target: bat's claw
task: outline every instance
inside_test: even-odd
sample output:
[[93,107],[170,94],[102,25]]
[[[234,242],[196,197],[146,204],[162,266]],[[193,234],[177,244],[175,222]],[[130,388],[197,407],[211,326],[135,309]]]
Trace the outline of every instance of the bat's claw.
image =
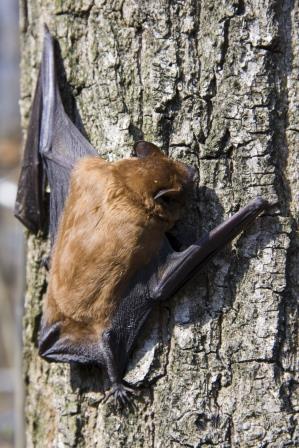
[[132,395],[136,395],[136,391],[133,388],[129,387],[122,383],[116,383],[118,384],[114,384],[111,390],[106,396],[104,400],[104,402],[108,402],[106,401],[112,396],[113,396],[115,405],[121,409],[128,408],[134,410],[135,407],[132,401]]

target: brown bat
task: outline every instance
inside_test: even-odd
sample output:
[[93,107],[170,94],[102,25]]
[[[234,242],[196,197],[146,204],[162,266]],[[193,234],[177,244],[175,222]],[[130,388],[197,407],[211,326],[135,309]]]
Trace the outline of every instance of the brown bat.
[[178,219],[183,206],[185,193],[192,183],[195,170],[181,163],[167,158],[154,144],[139,141],[134,148],[139,158],[124,159],[114,163],[110,163],[98,157],[83,158],[76,164],[71,174],[69,192],[62,215],[53,251],[47,298],[44,309],[44,315],[47,325],[61,321],[61,334],[78,341],[87,336],[89,340],[96,341],[102,333],[109,325],[119,301],[132,277],[158,255],[165,233],[170,230]]
[[219,226],[183,251],[175,252],[167,236],[167,232],[179,218],[188,189],[192,185],[195,170],[180,162],[169,159],[152,143],[142,141],[135,144],[132,158],[110,163],[102,159],[66,115],[61,100],[55,73],[55,61],[52,37],[46,28],[44,40],[43,58],[32,108],[31,117],[16,201],[16,215],[33,233],[43,229],[45,218],[44,188],[46,179],[50,187],[50,216],[49,227],[53,248],[47,296],[45,303],[39,340],[39,354],[49,361],[94,364],[104,367],[108,374],[115,398],[124,404],[128,401],[129,389],[122,380],[130,353],[141,328],[155,304],[168,299],[218,251],[252,222],[267,205],[265,200],[257,198]]

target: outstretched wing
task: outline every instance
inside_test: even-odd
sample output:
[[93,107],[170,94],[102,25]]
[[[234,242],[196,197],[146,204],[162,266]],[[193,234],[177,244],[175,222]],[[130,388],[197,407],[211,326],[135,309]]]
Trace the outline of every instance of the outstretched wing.
[[61,99],[55,71],[55,59],[53,38],[45,25],[42,61],[32,107],[27,139],[18,187],[15,209],[15,216],[29,229],[35,233],[43,229],[45,213],[44,208],[44,197],[45,185],[47,179],[50,189],[50,235],[53,243],[56,234],[58,223],[68,191],[70,173],[76,161],[80,158],[88,155],[97,156],[97,152],[89,143],[66,115]]

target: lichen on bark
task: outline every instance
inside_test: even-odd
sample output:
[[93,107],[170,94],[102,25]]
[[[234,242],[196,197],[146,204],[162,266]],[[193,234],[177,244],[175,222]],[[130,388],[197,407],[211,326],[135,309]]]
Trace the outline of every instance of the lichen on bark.
[[36,344],[46,279],[41,260],[47,245],[41,238],[29,237],[27,279],[24,325],[24,353],[26,447],[83,447],[273,447],[298,446],[298,380],[296,376],[298,271],[298,234],[296,223],[298,216],[298,87],[297,72],[299,63],[298,4],[290,0],[267,0],[186,1],[154,0],[76,1],[21,0],[21,43],[22,49],[21,112],[25,131],[40,58],[43,21],[59,41],[65,72],[59,70],[64,102],[70,115],[80,125],[79,114],[90,141],[103,156],[112,160],[129,155],[133,141],[142,138],[155,142],[172,157],[190,162],[198,168],[199,186],[189,202],[184,220],[180,224],[188,241],[214,226],[258,194],[276,205],[227,249],[217,256],[202,273],[195,276],[177,296],[156,311],[140,337],[129,366],[127,378],[132,384],[142,384],[135,413],[118,414],[110,403],[103,404],[103,382],[99,370],[47,364],[38,357]]

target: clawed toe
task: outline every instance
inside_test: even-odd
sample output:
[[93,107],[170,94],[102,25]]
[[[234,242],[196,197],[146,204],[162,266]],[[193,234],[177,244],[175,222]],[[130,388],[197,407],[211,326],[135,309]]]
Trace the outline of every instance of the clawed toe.
[[136,391],[132,388],[127,386],[122,383],[121,383],[114,385],[109,393],[105,396],[104,401],[105,403],[112,396],[113,396],[115,405],[121,409],[127,408],[134,409],[135,407],[132,401],[132,395],[136,395]]

